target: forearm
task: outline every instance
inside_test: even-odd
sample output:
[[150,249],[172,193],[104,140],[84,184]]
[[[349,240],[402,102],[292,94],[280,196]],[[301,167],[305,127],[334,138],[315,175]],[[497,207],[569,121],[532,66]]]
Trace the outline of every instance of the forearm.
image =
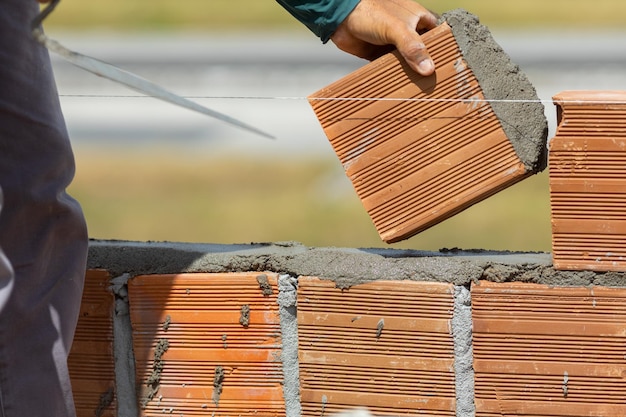
[[337,28],[353,10],[359,2],[358,0],[275,0],[298,20],[306,26],[321,39],[324,43],[328,41]]

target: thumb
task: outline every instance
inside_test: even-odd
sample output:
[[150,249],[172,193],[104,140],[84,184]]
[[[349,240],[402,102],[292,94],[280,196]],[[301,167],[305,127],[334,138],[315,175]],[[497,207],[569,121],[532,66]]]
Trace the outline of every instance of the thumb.
[[406,39],[396,44],[397,49],[412,69],[424,76],[428,76],[434,73],[435,65],[431,57],[428,52],[426,47],[422,40],[420,35],[415,32],[412,33],[409,39]]
[[395,38],[393,42],[400,53],[412,69],[424,76],[428,76],[435,72],[435,65],[420,35],[420,34],[437,26],[437,17],[434,13],[427,11],[418,15],[415,25],[404,26],[404,25],[397,26],[395,31],[389,34]]

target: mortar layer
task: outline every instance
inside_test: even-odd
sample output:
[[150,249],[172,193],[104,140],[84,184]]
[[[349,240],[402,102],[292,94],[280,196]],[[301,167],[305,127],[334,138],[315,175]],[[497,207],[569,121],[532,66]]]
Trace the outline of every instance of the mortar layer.
[[550,253],[520,253],[516,252],[445,250],[434,252],[410,250],[334,248],[310,248],[294,242],[286,243],[261,243],[230,245],[156,242],[90,241],[88,269],[106,269],[115,277],[127,273],[132,276],[147,274],[163,274],[193,272],[271,272],[293,276],[312,276],[335,281],[338,287],[345,288],[361,283],[382,280],[408,280],[452,283],[456,285],[466,285],[481,279],[496,282],[512,282],[516,281],[557,286],[626,286],[625,274],[613,272],[604,273],[588,271],[557,271],[552,267]]
[[528,171],[536,173],[545,169],[547,162],[547,144],[548,124],[545,116],[543,104],[540,102],[535,89],[526,76],[497,43],[486,26],[480,24],[478,18],[462,9],[456,9],[446,13],[442,17],[450,26],[454,36],[468,65],[472,70],[482,89],[485,97],[490,103],[516,153]]

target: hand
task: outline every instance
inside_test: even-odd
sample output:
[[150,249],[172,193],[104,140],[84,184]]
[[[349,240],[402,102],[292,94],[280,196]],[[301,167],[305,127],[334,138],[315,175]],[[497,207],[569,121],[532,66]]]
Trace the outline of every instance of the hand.
[[339,49],[362,58],[372,60],[390,51],[391,46],[395,46],[412,69],[425,76],[431,75],[436,68],[418,32],[422,32],[434,28],[437,24],[437,17],[422,6],[412,0],[360,0],[356,7],[340,25],[330,38]]

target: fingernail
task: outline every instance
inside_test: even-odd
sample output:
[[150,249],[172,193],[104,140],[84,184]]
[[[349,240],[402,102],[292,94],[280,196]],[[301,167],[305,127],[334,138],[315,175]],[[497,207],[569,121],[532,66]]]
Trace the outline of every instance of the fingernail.
[[418,68],[420,73],[423,74],[430,74],[433,72],[434,68],[434,62],[430,59],[425,59],[418,63]]

